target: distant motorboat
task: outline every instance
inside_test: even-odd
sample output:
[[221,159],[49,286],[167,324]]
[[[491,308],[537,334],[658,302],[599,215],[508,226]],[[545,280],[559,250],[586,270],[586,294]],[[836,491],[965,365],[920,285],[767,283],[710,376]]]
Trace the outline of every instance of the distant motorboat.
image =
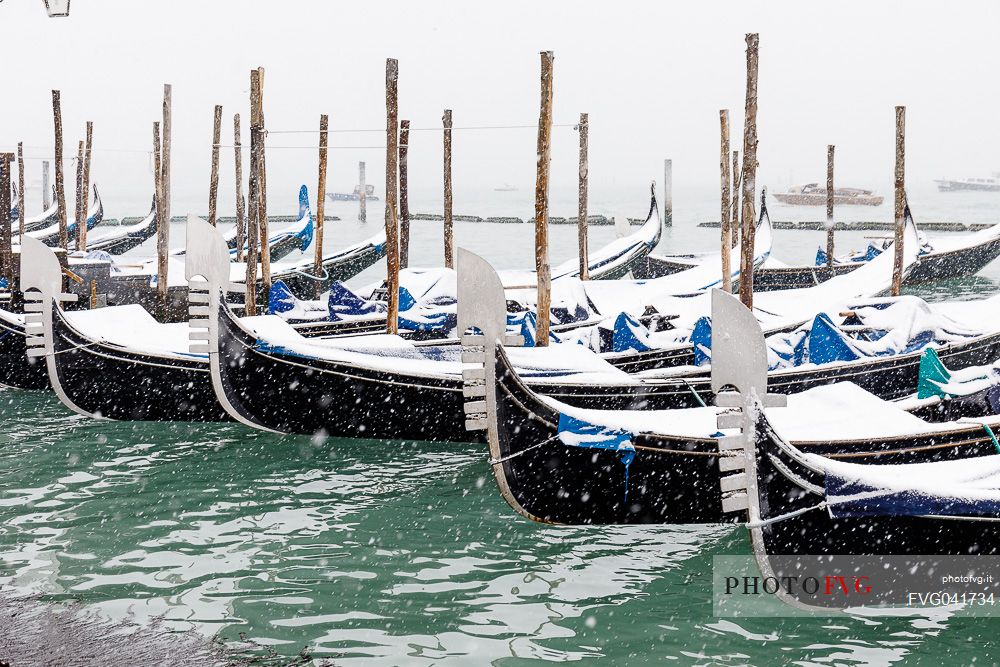
[[[327,193],[327,198],[333,201],[356,201],[360,200],[361,185],[356,185],[352,193]],[[373,193],[375,192],[374,185],[370,184],[366,184],[365,189],[365,200],[377,201],[380,199]]]
[[514,192],[518,190],[516,186],[506,183],[501,186],[495,187],[493,191],[500,192]]
[[995,173],[993,177],[987,178],[940,179],[935,180],[938,186],[939,191],[944,192],[967,191],[983,191],[996,192],[1000,191],[1000,174]]
[[[816,183],[812,183],[790,188],[788,192],[772,194],[775,199],[784,204],[804,206],[820,206],[826,204],[827,196],[826,188]],[[878,206],[883,203],[884,197],[876,194],[871,190],[856,188],[834,188],[834,204],[838,206],[843,205],[855,205]]]

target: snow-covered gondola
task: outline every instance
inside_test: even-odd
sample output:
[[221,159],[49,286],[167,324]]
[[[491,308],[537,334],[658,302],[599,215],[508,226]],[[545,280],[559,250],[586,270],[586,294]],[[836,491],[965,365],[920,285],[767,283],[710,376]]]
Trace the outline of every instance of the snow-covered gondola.
[[[520,514],[538,521],[562,523],[659,523],[731,521],[743,516],[723,511],[722,473],[731,469],[727,460],[729,437],[718,429],[733,428],[732,416],[721,415],[718,408],[654,411],[585,410],[539,395],[526,385],[510,365],[505,347],[488,345],[482,337],[482,354],[497,361],[467,374],[466,394],[471,399],[466,411],[471,428],[487,428],[492,465],[503,496]],[[968,456],[995,451],[989,431],[965,423],[931,424],[848,383],[816,388],[787,398],[787,409],[774,409],[768,414],[791,440],[835,460],[897,461],[901,449],[913,460]],[[759,327],[747,310],[743,327],[756,329],[756,338],[727,324],[726,314],[713,307],[713,317],[727,334],[714,341],[722,360],[712,379],[717,391],[732,384],[725,371],[743,365],[759,350],[762,359],[753,369],[758,388],[767,386],[766,348]],[[913,446],[892,435],[902,429],[914,434],[936,432],[939,447]],[[718,298],[734,299],[718,291]]]
[[[86,223],[88,230],[92,229],[103,221],[103,203],[100,197],[96,184],[91,187],[93,196],[88,210]],[[59,245],[59,223],[57,221],[47,226],[30,232],[26,231],[26,235],[41,241],[52,248]],[[71,241],[76,237],[76,220],[69,218],[67,222],[67,235]],[[20,238],[15,236],[13,243],[18,244]]]
[[[58,221],[58,204],[53,196],[53,201],[47,209],[38,215],[27,217],[24,222],[24,228],[25,232],[32,232],[49,226]],[[12,221],[11,229],[14,236],[19,235],[20,225],[18,218],[14,214],[16,208],[12,210]]]
[[22,247],[21,266],[26,305],[27,356],[33,360],[44,361],[48,378],[60,401],[76,412],[90,417],[126,420],[163,420],[216,421],[228,418],[213,397],[206,356],[188,352],[187,324],[160,324],[138,305],[65,312],[58,304],[69,299],[61,291],[61,272],[56,256],[38,240],[28,238]]
[[93,237],[87,236],[87,251],[102,251],[114,255],[120,255],[140,245],[156,234],[157,224],[156,202],[154,197],[148,216],[133,225],[121,225],[116,229],[100,236]]
[[[906,278],[905,284],[913,285],[941,279],[974,275],[1000,255],[1000,224],[975,233],[935,239],[933,243],[923,242],[917,263]],[[825,258],[818,256],[816,266],[791,266],[771,257],[754,271],[754,291],[784,290],[811,286],[853,271],[886,250],[871,245],[864,254],[836,258],[832,266],[827,266]],[[637,277],[652,278],[670,275],[690,268],[703,260],[703,256],[693,254],[668,256],[652,255],[635,271]],[[905,218],[913,220],[908,205]]]

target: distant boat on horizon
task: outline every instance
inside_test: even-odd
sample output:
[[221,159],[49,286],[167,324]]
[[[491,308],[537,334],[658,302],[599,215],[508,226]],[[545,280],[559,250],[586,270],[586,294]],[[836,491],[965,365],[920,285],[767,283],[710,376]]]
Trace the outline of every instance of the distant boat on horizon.
[[940,192],[970,191],[981,191],[996,192],[1000,191],[1000,174],[994,172],[993,177],[987,178],[938,179],[934,181],[937,185]]
[[[780,203],[801,206],[820,206],[826,204],[827,192],[825,187],[820,187],[818,183],[811,183],[806,185],[792,187],[786,192],[771,195]],[[872,190],[856,188],[834,188],[834,205],[846,205],[880,206],[883,202],[885,197],[875,194]]]
[[518,190],[517,187],[508,183],[506,183],[501,186],[495,187],[493,191],[500,192],[514,192]]

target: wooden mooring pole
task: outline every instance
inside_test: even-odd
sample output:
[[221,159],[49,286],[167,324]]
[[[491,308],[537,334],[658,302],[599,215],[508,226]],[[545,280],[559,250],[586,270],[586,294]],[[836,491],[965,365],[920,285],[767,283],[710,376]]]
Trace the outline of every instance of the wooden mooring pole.
[[387,333],[396,334],[398,330],[399,292],[399,247],[397,209],[398,109],[398,61],[390,58],[386,60],[386,152],[385,191],[385,218],[387,253],[387,288],[388,294]]
[[736,247],[740,242],[739,216],[740,214],[740,195],[742,184],[739,156],[739,151],[735,149],[732,153],[732,168],[731,175],[732,179],[731,202],[731,210],[729,219],[729,223],[731,228],[731,239],[732,247]]
[[42,162],[42,194],[43,210],[48,210],[52,203],[52,186],[50,178],[50,162],[46,160]]
[[589,280],[588,220],[588,186],[589,164],[588,154],[589,150],[589,114],[581,113],[578,127],[579,131],[579,158],[578,181],[578,213],[577,220],[578,234],[579,276],[581,280]]
[[251,121],[250,144],[247,234],[248,238],[247,247],[245,289],[245,311],[247,315],[256,315],[257,285],[257,270],[259,259],[259,219],[260,209],[258,205],[260,194],[259,172],[257,168],[258,136],[254,129],[261,86],[259,70],[255,69],[250,71],[250,95]]
[[211,160],[210,188],[209,195],[208,221],[213,227],[217,225],[217,208],[219,173],[219,156],[221,137],[221,128],[223,107],[220,105],[215,105],[214,111]]
[[236,261],[245,261],[245,252],[244,248],[247,243],[245,209],[245,203],[243,189],[242,151],[241,140],[240,116],[237,112],[234,116],[234,141],[236,214]]
[[535,341],[536,346],[547,346],[549,337],[551,290],[551,280],[548,256],[548,205],[553,96],[554,53],[550,51],[541,52],[541,94],[536,153],[537,157],[535,204],[535,248],[537,283],[537,317]]
[[[324,248],[324,224],[328,151],[328,114],[321,114],[320,119],[319,142],[319,168],[317,190],[317,209],[314,245],[314,275],[318,278],[322,278],[322,268]],[[322,280],[316,280],[316,296],[318,299],[322,292]]]
[[444,173],[444,259],[446,268],[454,268],[452,189],[452,113],[451,109],[445,109],[442,117],[443,125]]
[[672,213],[673,209],[672,202],[672,159],[664,159],[664,196],[663,209],[664,213],[663,222],[664,226],[672,226]]
[[896,106],[895,110],[896,126],[895,150],[894,191],[894,208],[895,220],[893,273],[891,291],[891,296],[899,296],[901,292],[903,267],[904,260],[903,251],[905,219],[905,106]]
[[833,264],[834,248],[834,163],[835,147],[828,144],[827,151],[826,211],[826,232],[827,236],[826,241],[827,266],[832,268]]
[[170,162],[171,148],[172,100],[172,88],[170,84],[164,84],[163,93],[160,159],[159,171],[160,175],[160,196],[157,214],[158,218],[157,253],[158,260],[157,283],[157,289],[164,315],[167,307],[168,291],[169,229],[171,215],[170,210],[171,190],[170,186],[171,172]]
[[80,250],[86,250],[88,229],[87,231],[89,204],[90,186],[91,182],[90,173],[93,148],[93,121],[86,121],[86,127],[82,171],[82,190],[81,197],[82,223],[78,221],[78,228],[80,231],[79,239],[81,239],[79,247]]
[[56,199],[58,207],[59,241],[60,248],[68,248],[69,243],[66,202],[65,195],[63,152],[63,129],[62,125],[60,91],[53,89],[52,94],[55,140],[54,150]]
[[732,293],[731,246],[731,227],[728,220],[730,213],[730,193],[731,189],[729,164],[730,156],[729,110],[720,110],[720,127],[721,131],[720,152],[720,165],[721,177],[720,192],[721,196],[720,219],[721,238],[720,242],[722,281],[722,289],[728,293]]
[[366,210],[367,196],[366,187],[366,166],[364,161],[359,161],[359,214],[358,219],[363,223],[367,221]]
[[161,256],[165,253],[161,250],[167,245],[160,241],[168,236],[165,229],[169,224],[169,220],[163,216],[163,191],[161,150],[160,121],[153,121],[153,156],[154,178],[154,189],[157,212],[157,284],[157,294],[161,295],[161,288],[165,288],[166,279],[161,270]]
[[78,143],[78,151],[76,163],[75,178],[75,212],[76,236],[75,241],[77,250],[84,250],[86,246],[86,232],[84,231],[86,227],[86,213],[81,210],[83,203],[83,158],[85,142],[81,139]]
[[[19,238],[23,236],[25,232],[26,204],[25,189],[25,175],[23,149],[23,142],[19,142],[17,149],[18,171],[18,201],[19,219],[18,234]],[[45,210],[49,207],[45,205]],[[43,182],[43,188],[45,187]]]
[[400,238],[399,246],[400,258],[400,268],[408,268],[410,225],[408,199],[408,170],[407,163],[410,120],[400,120],[399,156],[399,216]]
[[257,135],[256,164],[258,183],[258,237],[262,287],[265,294],[269,294],[271,287],[270,255],[269,238],[269,224],[267,208],[266,149],[266,128],[263,107],[265,76],[265,71],[263,67],[258,67],[258,92],[255,111],[256,119],[252,115],[251,122],[251,129],[252,137],[255,131]]
[[746,92],[743,155],[742,198],[742,225],[740,279],[740,300],[749,309],[753,308],[754,241],[756,224],[755,207],[755,178],[757,163],[757,129],[756,124],[757,108],[759,37],[757,33],[746,34],[747,79]]
[[[0,153],[0,277],[8,280],[8,287],[13,295],[14,289],[14,268],[12,246],[11,193],[12,164],[14,159],[14,153]],[[19,213],[21,221],[24,217],[23,208]]]

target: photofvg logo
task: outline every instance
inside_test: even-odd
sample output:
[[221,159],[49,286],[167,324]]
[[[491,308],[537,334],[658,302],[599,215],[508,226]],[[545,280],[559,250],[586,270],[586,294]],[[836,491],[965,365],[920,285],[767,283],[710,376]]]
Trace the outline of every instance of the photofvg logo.
[[992,556],[964,556],[960,557],[914,556],[865,557],[851,556],[771,556],[758,559],[751,556],[715,556],[713,560],[713,609],[716,617],[765,616],[795,616],[803,613],[836,615],[846,610],[898,608],[908,614],[920,609],[936,610],[964,608],[976,615],[1000,616],[1000,559]]

